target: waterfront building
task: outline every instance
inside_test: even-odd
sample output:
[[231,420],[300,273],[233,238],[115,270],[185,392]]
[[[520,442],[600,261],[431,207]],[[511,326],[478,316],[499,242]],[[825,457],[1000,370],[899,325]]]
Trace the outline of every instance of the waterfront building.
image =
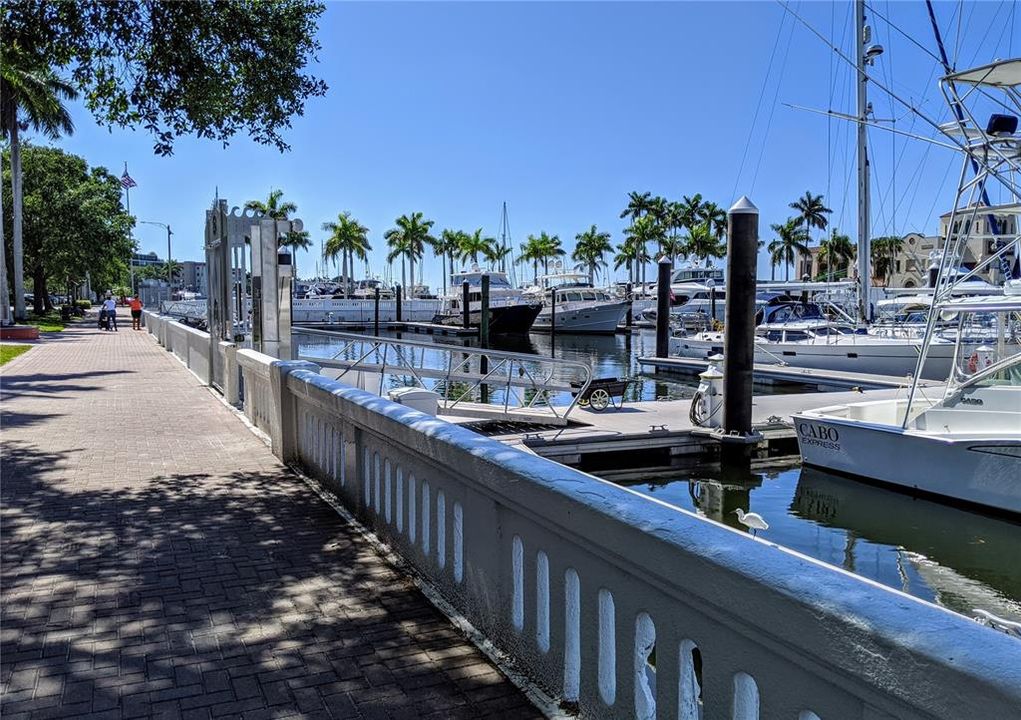
[[[962,267],[971,271],[1005,243],[1016,241],[1021,220],[1021,203],[994,206],[975,215],[974,221],[967,213],[959,213],[953,229],[955,237],[963,231],[966,235],[966,249],[962,261]],[[886,277],[873,277],[874,282],[879,285],[894,288],[924,287],[928,285],[928,270],[933,261],[931,255],[941,247],[948,231],[952,213],[947,212],[940,216],[939,235],[933,236],[912,232],[903,236],[901,246],[891,258],[890,270]],[[824,258],[820,259],[820,247],[812,247],[809,255],[800,257],[797,264],[797,276],[823,279],[831,273],[834,280],[848,277],[848,263],[835,263],[832,269],[828,268]],[[1000,284],[1004,279],[1003,268],[994,263],[977,273],[978,278],[992,284]],[[995,216],[998,232],[994,233],[989,220],[990,215]],[[1016,262],[1016,255],[1011,262]]]

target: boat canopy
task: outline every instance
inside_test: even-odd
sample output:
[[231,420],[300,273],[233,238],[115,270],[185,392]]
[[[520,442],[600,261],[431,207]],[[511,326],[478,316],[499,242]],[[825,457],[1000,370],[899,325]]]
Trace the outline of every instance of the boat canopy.
[[958,298],[953,298],[940,304],[941,310],[946,313],[958,311],[972,313],[1021,312],[1021,294],[1004,294],[997,296],[977,296]]
[[950,74],[945,77],[945,81],[1002,88],[1016,87],[1021,86],[1021,58],[1013,58]]
[[481,279],[484,274],[490,276],[490,286],[494,288],[507,288],[511,287],[509,282],[505,273],[497,271],[486,272],[484,271],[468,271],[470,272],[456,273],[452,275],[452,280],[455,286],[467,281],[471,287],[481,286]]

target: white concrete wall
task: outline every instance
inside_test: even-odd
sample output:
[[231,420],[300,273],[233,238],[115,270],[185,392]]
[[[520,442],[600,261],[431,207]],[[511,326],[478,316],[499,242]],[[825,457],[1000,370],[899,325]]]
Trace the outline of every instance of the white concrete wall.
[[[273,439],[274,452],[324,483],[365,524],[411,564],[529,678],[588,718],[774,719],[873,720],[895,718],[1021,718],[1021,643],[958,615],[643,496],[321,376],[311,363],[281,362],[244,349],[235,353],[244,381],[244,412]],[[701,656],[701,683],[697,683],[692,648]],[[645,660],[655,648],[655,671]]]

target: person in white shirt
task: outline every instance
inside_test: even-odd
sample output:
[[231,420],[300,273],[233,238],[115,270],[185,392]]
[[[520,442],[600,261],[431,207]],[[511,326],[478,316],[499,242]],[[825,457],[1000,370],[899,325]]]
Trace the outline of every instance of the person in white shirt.
[[106,313],[113,331],[118,331],[117,325],[116,302],[112,297],[108,296],[104,302],[102,308]]

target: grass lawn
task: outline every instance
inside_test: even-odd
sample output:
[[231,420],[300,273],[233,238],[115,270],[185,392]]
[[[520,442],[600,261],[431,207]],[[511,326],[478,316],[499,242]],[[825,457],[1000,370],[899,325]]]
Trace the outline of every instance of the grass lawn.
[[32,345],[16,344],[0,344],[0,365],[3,365],[18,356],[31,349]]
[[37,325],[41,332],[55,332],[62,331],[68,323],[62,322],[59,310],[55,310],[42,315],[30,314],[28,320],[28,324]]

